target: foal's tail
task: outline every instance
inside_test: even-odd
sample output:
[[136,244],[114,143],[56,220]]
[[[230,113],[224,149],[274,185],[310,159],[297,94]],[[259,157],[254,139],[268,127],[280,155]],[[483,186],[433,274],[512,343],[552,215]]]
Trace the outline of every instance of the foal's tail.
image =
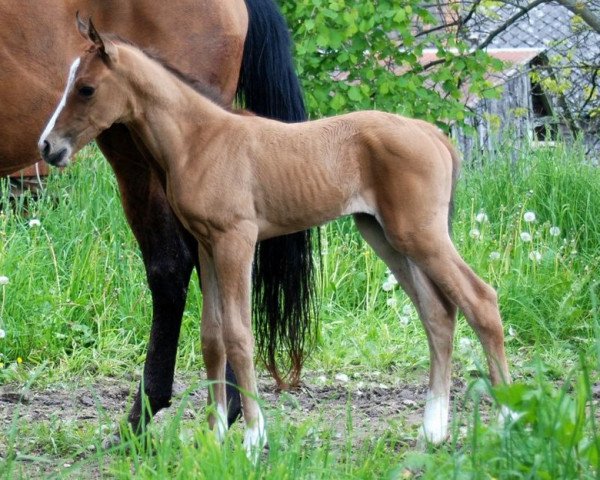
[[[311,231],[303,231],[295,234],[263,241],[257,246],[253,274],[253,317],[257,351],[279,386],[294,386],[298,383],[307,348],[317,336],[315,289],[316,276],[313,261]],[[246,0],[249,17],[249,28],[244,47],[243,59],[238,88],[238,99],[250,110],[259,115],[291,122],[306,120],[306,112],[299,82],[294,70],[291,54],[291,41],[286,23],[273,0]],[[278,363],[282,354],[290,359],[286,361],[285,374],[281,375]]]

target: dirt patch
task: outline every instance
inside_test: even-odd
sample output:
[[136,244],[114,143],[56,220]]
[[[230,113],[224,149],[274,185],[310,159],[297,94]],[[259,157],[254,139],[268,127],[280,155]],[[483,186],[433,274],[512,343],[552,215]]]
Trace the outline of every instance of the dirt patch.
[[[294,421],[299,421],[307,417],[327,413],[329,424],[341,430],[346,430],[348,415],[352,416],[352,424],[355,432],[366,431],[371,435],[375,435],[390,427],[391,420],[405,423],[410,427],[419,424],[423,410],[426,392],[426,383],[418,385],[392,384],[377,377],[357,381],[345,378],[339,379],[316,375],[306,375],[302,388],[281,392],[275,388],[271,379],[263,376],[259,380],[260,397],[272,414],[275,409],[282,410]],[[54,386],[44,389],[23,391],[16,385],[0,386],[0,427],[6,436],[14,423],[31,425],[56,420],[67,422],[94,422],[101,426],[110,421],[117,421],[124,417],[138,385],[115,379],[103,379],[92,384],[84,385],[71,384]],[[185,415],[194,417],[205,408],[206,391],[201,384],[191,388],[190,402]],[[173,404],[175,408],[182,396],[194,382],[180,377],[175,383]],[[465,385],[458,380],[452,387],[452,397],[464,395]],[[157,422],[174,407],[157,416]]]

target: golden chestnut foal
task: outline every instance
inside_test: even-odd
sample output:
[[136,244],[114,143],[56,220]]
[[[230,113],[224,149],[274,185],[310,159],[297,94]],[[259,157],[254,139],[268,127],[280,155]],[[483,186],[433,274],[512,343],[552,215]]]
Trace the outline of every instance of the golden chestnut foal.
[[502,327],[495,291],[475,275],[455,250],[449,235],[449,210],[460,161],[447,138],[432,124],[382,112],[365,111],[299,124],[289,124],[225,110],[202,95],[172,71],[137,48],[113,37],[99,35],[90,24],[79,23],[80,33],[89,40],[89,47],[73,65],[63,98],[38,144],[43,158],[53,165],[65,166],[74,153],[115,123],[125,125],[148,160],[157,163],[166,174],[167,199],[181,222],[198,240],[204,301],[201,327],[202,349],[209,379],[215,383],[208,402],[217,404],[208,418],[220,439],[226,430],[225,361],[230,361],[241,388],[246,429],[244,445],[251,456],[266,444],[265,424],[257,400],[251,324],[250,293],[252,261],[257,241],[305,229],[350,214],[364,238],[387,264],[417,308],[429,339],[431,370],[422,434],[429,442],[441,442],[447,435],[452,342],[457,308],[462,310],[484,346],[493,385],[509,381]]

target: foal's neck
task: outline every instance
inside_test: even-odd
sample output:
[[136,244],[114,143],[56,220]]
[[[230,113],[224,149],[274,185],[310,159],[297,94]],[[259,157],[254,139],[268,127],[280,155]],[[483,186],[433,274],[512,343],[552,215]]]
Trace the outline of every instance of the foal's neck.
[[127,53],[141,68],[131,70],[130,82],[135,92],[132,92],[133,116],[128,125],[138,140],[142,142],[153,158],[165,172],[184,166],[188,159],[191,144],[197,146],[207,139],[212,126],[217,125],[230,114],[197,92],[154,60],[149,58],[139,51],[128,49]]

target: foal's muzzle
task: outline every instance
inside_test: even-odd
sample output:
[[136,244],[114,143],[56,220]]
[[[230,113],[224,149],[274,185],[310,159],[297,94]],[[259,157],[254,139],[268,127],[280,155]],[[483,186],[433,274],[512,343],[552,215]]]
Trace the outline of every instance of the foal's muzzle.
[[67,145],[63,145],[60,143],[53,145],[51,141],[46,139],[39,142],[38,147],[40,154],[44,161],[45,161],[51,165],[61,167],[68,164],[71,148]]

